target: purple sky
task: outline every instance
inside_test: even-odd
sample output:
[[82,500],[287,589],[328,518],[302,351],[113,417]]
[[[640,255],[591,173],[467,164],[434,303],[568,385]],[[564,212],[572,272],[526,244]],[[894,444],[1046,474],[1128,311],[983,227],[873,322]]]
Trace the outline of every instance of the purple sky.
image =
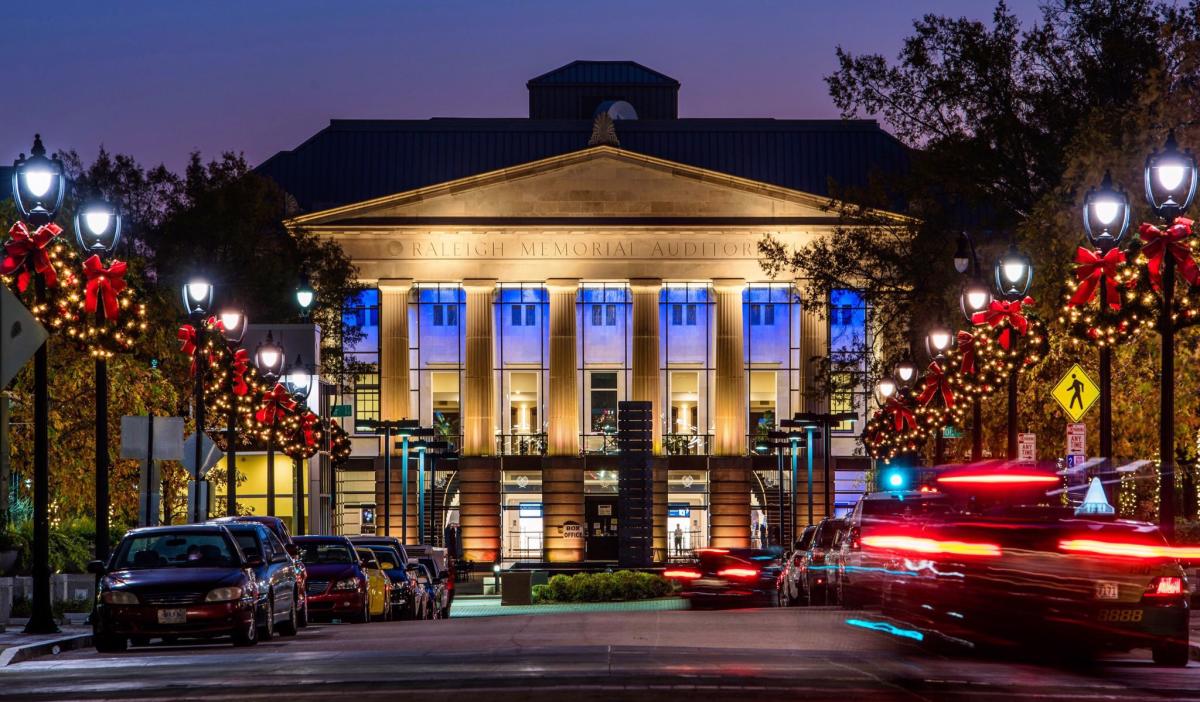
[[[994,2],[978,0],[926,0],[918,4],[893,0],[845,0],[838,2],[727,0],[550,0],[545,2],[481,0],[335,1],[133,1],[56,0],[49,3],[16,3],[6,8],[0,54],[11,96],[23,90],[23,100],[10,99],[0,129],[0,160],[7,162],[29,147],[33,132],[42,131],[50,150],[73,147],[90,159],[99,145],[133,155],[146,165],[162,162],[177,169],[195,148],[208,158],[223,150],[241,150],[253,164],[299,143],[336,118],[425,118],[433,116],[526,116],[525,80],[575,59],[632,59],[680,80],[680,116],[837,117],[822,79],[835,66],[834,46],[894,57],[915,16],[928,12],[990,19]],[[1036,0],[1009,0],[1026,22],[1036,19]]]

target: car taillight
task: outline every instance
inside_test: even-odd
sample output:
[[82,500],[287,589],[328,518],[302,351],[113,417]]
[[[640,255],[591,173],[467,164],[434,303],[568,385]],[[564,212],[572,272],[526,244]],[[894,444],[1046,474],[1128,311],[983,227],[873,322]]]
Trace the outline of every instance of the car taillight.
[[998,485],[1003,486],[1049,484],[1062,482],[1060,477],[1049,473],[1018,471],[1008,471],[1004,472],[982,472],[962,473],[942,476],[937,479],[938,483],[956,485]]
[[993,557],[1002,555],[1002,551],[999,545],[990,543],[947,540],[939,540],[921,537],[879,535],[862,537],[862,545],[875,548],[933,555],[947,555]]
[[1179,596],[1184,593],[1183,583],[1183,579],[1179,577],[1167,576],[1162,576],[1154,579],[1146,591],[1144,595],[1154,597],[1166,597]]
[[720,570],[717,574],[722,577],[737,578],[755,578],[759,576],[760,572],[758,569],[741,567],[732,567]]
[[686,579],[695,579],[701,577],[701,573],[697,570],[685,568],[670,568],[663,571],[663,577],[667,578]]
[[1106,541],[1090,539],[1066,539],[1059,542],[1059,549],[1066,552],[1148,559],[1200,559],[1200,547],[1174,547],[1163,545]]

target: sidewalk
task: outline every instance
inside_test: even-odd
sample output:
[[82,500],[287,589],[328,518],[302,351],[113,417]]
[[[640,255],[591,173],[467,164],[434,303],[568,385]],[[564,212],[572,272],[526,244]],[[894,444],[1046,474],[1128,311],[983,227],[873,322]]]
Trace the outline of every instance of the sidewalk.
[[23,624],[19,626],[16,621],[10,621],[6,630],[0,633],[0,668],[15,663],[46,655],[56,655],[61,652],[91,646],[91,628],[78,626],[60,626],[61,630],[58,634],[38,635],[28,635],[22,633]]
[[461,596],[456,598],[451,610],[451,618],[564,613],[653,611],[680,610],[689,608],[687,601],[679,597],[620,602],[576,603],[533,605],[501,606],[499,596]]

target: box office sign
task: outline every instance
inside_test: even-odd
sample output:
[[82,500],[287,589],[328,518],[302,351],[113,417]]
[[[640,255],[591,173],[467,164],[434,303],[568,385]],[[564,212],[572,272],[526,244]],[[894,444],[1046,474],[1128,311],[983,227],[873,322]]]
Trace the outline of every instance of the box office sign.
[[577,540],[582,541],[584,538],[584,528],[582,524],[574,521],[566,521],[561,525],[560,530],[563,539],[568,540]]

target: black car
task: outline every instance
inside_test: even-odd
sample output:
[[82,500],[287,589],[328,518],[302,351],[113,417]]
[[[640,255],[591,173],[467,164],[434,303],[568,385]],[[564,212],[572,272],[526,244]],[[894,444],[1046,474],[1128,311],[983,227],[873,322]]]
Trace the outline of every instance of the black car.
[[793,543],[792,550],[784,557],[784,569],[779,581],[779,601],[781,606],[794,606],[804,602],[805,593],[803,581],[804,573],[804,558],[811,544],[816,531],[816,525],[810,525],[804,529],[802,536]]
[[152,638],[187,638],[231,636],[235,645],[257,644],[259,631],[267,622],[267,614],[262,607],[256,571],[262,564],[260,555],[246,555],[226,527],[218,525],[188,525],[134,529],[126,534],[114,550],[108,562],[92,561],[87,569],[100,577],[96,606],[93,616],[93,643],[99,652],[122,652],[131,641],[144,644]]
[[775,606],[779,603],[777,583],[783,568],[782,553],[775,549],[731,548],[706,548],[696,550],[697,560],[690,566],[672,568],[664,575],[678,578],[682,585],[681,595],[690,601],[693,609],[719,604],[754,606]]
[[831,586],[831,580],[835,580],[837,564],[832,552],[837,536],[846,523],[841,518],[825,518],[818,524],[808,549],[801,556],[801,582],[804,589],[800,600],[811,605],[831,604],[834,600],[836,592]]
[[258,523],[269,529],[280,541],[291,558],[293,567],[296,573],[297,587],[300,594],[298,604],[298,623],[301,628],[308,626],[307,581],[307,573],[304,563],[299,557],[299,550],[294,541],[285,521],[279,517],[260,515],[239,515],[214,518],[209,523],[223,524],[243,522]]
[[272,531],[260,523],[242,522],[229,522],[224,525],[233,536],[244,554],[249,558],[258,557],[258,564],[252,569],[258,583],[259,607],[266,613],[259,634],[259,640],[270,640],[276,632],[285,636],[295,635],[299,624],[299,607],[301,596],[292,557]]

